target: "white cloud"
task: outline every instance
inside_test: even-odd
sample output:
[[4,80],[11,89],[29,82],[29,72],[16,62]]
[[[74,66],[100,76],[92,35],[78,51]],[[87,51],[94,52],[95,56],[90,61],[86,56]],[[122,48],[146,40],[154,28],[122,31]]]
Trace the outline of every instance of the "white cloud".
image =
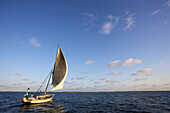
[[33,46],[34,47],[40,47],[41,45],[41,44],[37,38],[33,37],[29,40],[29,44]]
[[135,72],[137,73],[132,74],[133,76],[137,75],[141,75],[146,74],[154,70],[155,69],[150,68],[146,68],[146,69]]
[[164,4],[170,7],[170,0],[169,0]]
[[96,62],[89,60],[84,63],[87,65],[92,64]]
[[126,60],[125,60],[122,65],[124,66],[128,66],[128,67],[136,64],[140,64],[142,61],[140,59],[136,59],[130,58]]
[[146,79],[148,78],[139,78],[135,79],[135,81],[147,80]]
[[152,15],[156,15],[159,11],[160,13],[160,9],[155,10],[153,13],[152,11]]
[[114,16],[112,15],[108,15],[108,19],[113,20],[114,18]]
[[108,68],[111,68],[121,66],[129,66],[127,67],[134,65],[139,64],[143,61],[139,59],[137,59],[130,58],[126,60],[121,64],[119,66],[119,62],[121,61],[118,60],[114,60],[116,61],[111,62],[108,64]]
[[18,76],[23,76],[25,74],[21,73],[15,72],[17,73],[13,73]]
[[126,25],[124,29],[126,30],[130,30],[134,27],[136,27],[136,26],[135,22],[136,23],[135,19],[134,14],[129,14],[129,13],[126,9],[125,13],[127,14],[126,22],[125,20]]
[[110,34],[112,29],[117,26],[117,25],[119,21],[119,17],[111,16],[113,15],[108,15],[108,18],[110,21],[105,22],[102,27],[100,32],[104,34]]
[[83,23],[82,24],[87,28],[83,31],[88,31],[93,27],[95,22],[97,19],[97,15],[96,14],[88,13],[84,13],[84,15],[85,15],[83,19]]
[[108,67],[111,68],[118,66],[119,60],[116,60],[108,64]]
[[104,34],[110,34],[112,26],[112,22],[108,22],[104,23],[104,25],[102,27],[101,33],[102,32]]
[[121,73],[117,72],[111,72],[113,73],[109,73],[109,75],[119,75]]

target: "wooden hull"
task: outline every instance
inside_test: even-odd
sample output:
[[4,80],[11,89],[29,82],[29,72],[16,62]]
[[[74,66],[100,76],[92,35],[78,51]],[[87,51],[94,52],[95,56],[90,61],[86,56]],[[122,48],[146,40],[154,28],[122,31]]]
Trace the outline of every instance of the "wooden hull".
[[55,94],[45,94],[47,95],[39,96],[34,97],[36,98],[33,97],[32,99],[24,97],[25,98],[21,98],[22,102],[28,104],[38,103],[42,103],[51,101],[54,95]]

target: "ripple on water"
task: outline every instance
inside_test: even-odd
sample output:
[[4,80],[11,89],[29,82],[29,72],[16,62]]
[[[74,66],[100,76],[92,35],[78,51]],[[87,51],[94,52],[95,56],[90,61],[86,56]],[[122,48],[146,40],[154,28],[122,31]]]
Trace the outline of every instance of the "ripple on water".
[[15,112],[13,113],[19,112],[23,113],[28,112],[45,112],[49,113],[53,112],[62,113],[84,113],[88,112],[93,113],[100,113],[98,112],[105,113],[126,113],[133,113],[141,113],[139,112],[148,113],[161,113],[161,112],[165,113],[169,113],[170,111],[170,92],[128,92],[124,93],[56,93],[53,102],[40,104],[36,104],[26,105],[21,102],[20,99],[24,94],[25,93],[0,93],[0,112],[8,112],[10,113]]

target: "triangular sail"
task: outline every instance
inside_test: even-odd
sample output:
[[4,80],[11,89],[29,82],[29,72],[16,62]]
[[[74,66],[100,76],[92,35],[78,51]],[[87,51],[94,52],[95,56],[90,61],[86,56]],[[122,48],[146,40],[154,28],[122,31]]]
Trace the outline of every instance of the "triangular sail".
[[60,48],[60,46],[58,46],[58,50],[56,60],[54,67],[52,81],[52,85],[55,87],[50,91],[59,90],[57,89],[62,89],[63,88],[64,80],[66,79],[67,73],[67,64],[63,54]]

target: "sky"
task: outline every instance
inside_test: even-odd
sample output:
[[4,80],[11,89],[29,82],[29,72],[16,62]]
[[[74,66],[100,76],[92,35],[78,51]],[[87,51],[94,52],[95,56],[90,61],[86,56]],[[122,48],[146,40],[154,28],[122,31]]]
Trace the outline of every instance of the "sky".
[[[47,76],[54,65],[58,44],[60,45],[68,64],[68,74],[63,89],[57,91],[147,91],[152,90],[156,91],[163,90],[170,90],[170,0],[128,0],[87,0],[83,1],[77,0],[26,0],[0,0],[0,91],[24,91],[29,87],[35,92]],[[49,90],[52,89],[52,85],[50,85]]]

